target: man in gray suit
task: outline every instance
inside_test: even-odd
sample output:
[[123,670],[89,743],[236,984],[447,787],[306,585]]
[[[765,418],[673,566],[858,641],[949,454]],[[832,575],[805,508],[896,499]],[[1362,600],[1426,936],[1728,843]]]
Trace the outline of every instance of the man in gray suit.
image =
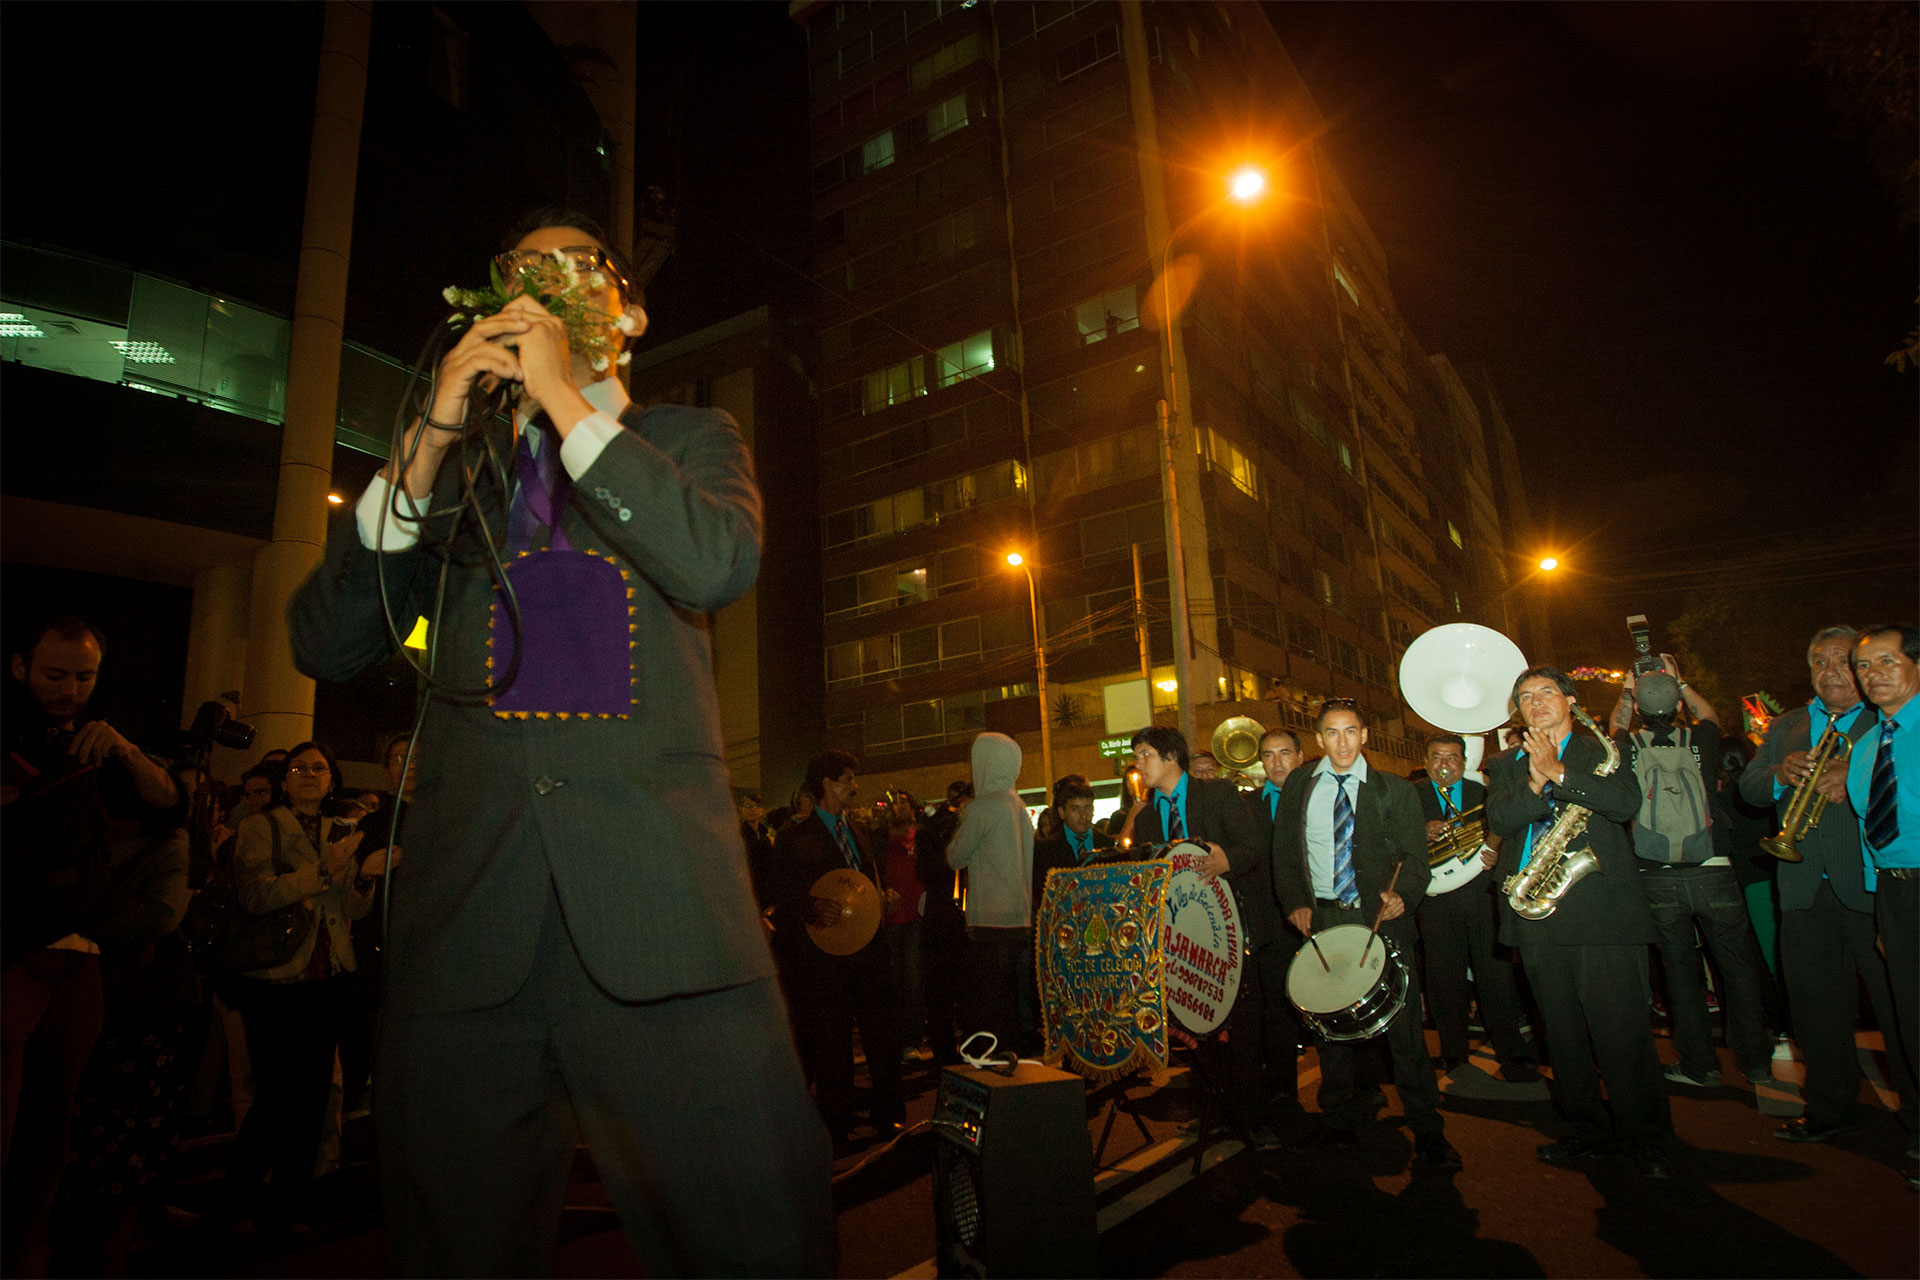
[[[743,594],[758,572],[761,506],[746,447],[725,413],[672,406],[634,407],[599,356],[574,349],[564,323],[524,293],[468,330],[440,362],[428,412],[409,429],[403,451],[331,533],[324,560],[289,608],[296,662],[313,677],[340,681],[389,656],[417,615],[430,619],[433,688],[418,731],[423,762],[410,824],[418,833],[391,901],[387,997],[375,1100],[395,1273],[544,1274],[550,1267],[576,1136],[581,1134],[649,1274],[828,1274],[833,1264],[829,1145],[805,1090],[749,884],[723,757],[707,615]],[[529,217],[497,262],[509,282],[542,254],[573,269],[623,335],[637,335],[645,315],[591,220],[550,209]],[[514,432],[470,404],[500,384],[518,384]]]
[[[1806,1112],[1777,1128],[1775,1136],[1787,1141],[1823,1142],[1858,1130],[1857,1097],[1862,1078],[1855,1036],[1858,1006],[1856,979],[1864,986],[1880,1027],[1895,1026],[1886,964],[1877,945],[1873,895],[1867,890],[1858,817],[1845,799],[1848,754],[1839,753],[1812,785],[1829,800],[1817,827],[1797,843],[1800,862],[1781,861],[1776,869],[1781,959],[1793,1029],[1806,1069]],[[1814,699],[1771,720],[1763,746],[1738,780],[1742,796],[1752,805],[1776,807],[1783,816],[1797,790],[1809,780],[1811,751],[1832,727],[1856,743],[1878,721],[1873,708],[1864,704],[1852,670],[1853,627],[1835,626],[1818,631],[1807,648]],[[1911,1074],[1895,1061],[1891,1076],[1906,1094]],[[1904,1057],[1896,1036],[1887,1036],[1889,1057]],[[1910,1113],[1914,1100],[1908,1095],[1901,1103]]]

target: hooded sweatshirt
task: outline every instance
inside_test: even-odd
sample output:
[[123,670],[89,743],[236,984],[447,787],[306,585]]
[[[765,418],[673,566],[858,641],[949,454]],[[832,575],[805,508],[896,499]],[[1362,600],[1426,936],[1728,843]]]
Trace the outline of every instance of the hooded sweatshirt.
[[1023,756],[1018,744],[1004,734],[984,733],[977,736],[970,751],[975,798],[967,807],[946,854],[950,867],[969,871],[967,921],[969,927],[1025,928],[1031,925],[1031,877],[1034,837],[1031,821],[1014,788]]

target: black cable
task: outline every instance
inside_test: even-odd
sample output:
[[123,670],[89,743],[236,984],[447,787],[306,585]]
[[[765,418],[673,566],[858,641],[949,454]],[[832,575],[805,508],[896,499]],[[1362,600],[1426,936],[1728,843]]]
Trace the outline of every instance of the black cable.
[[[437,676],[433,663],[423,663],[408,655],[386,579],[386,553],[376,553],[376,578],[384,623],[391,643],[427,687],[428,701],[435,692],[462,703],[484,702],[513,685],[520,667],[524,632],[520,606],[483,507],[471,454],[475,423],[490,424],[504,406],[506,385],[469,397],[459,441],[458,470],[461,480],[460,497],[450,505],[420,511],[408,496],[410,512],[399,509],[407,472],[414,463],[426,427],[415,434],[409,447],[405,436],[415,417],[425,422],[437,391],[438,364],[453,337],[448,324],[436,323],[413,367],[396,409],[388,454],[395,464],[395,478],[376,524],[375,547],[384,547],[387,519],[412,521],[423,544],[428,520],[444,521],[447,531],[436,547],[425,548],[442,562],[442,574],[433,614],[428,620],[430,643],[439,630],[444,599],[446,567],[454,560],[467,518],[471,516],[485,551],[489,577],[504,599],[514,643],[512,657],[500,680],[487,679],[477,686],[457,686]],[[511,492],[508,468],[498,455],[490,433],[483,424],[480,434],[487,455],[480,464],[489,468],[503,497]],[[425,397],[416,403],[414,390],[424,379]]]

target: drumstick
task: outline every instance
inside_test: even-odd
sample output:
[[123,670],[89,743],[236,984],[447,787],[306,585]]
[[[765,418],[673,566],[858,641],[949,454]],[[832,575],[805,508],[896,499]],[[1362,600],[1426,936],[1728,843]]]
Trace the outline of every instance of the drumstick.
[[1323,966],[1324,971],[1331,973],[1331,967],[1320,946],[1313,934],[1308,934],[1308,940]]
[[1392,893],[1397,882],[1397,878],[1404,863],[1403,861],[1396,863],[1388,885],[1383,894],[1383,900],[1380,909],[1376,914],[1369,936],[1360,957],[1359,964],[1364,964],[1371,947],[1372,939],[1377,935],[1386,907],[1384,895]]

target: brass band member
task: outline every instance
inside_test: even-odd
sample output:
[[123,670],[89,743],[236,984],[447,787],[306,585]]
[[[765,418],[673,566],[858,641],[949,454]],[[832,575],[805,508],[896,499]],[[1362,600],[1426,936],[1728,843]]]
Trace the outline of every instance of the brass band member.
[[[1874,896],[1866,886],[1859,819],[1845,802],[1849,748],[1835,750],[1816,778],[1809,767],[1813,749],[1831,729],[1855,744],[1878,722],[1874,709],[1863,702],[1851,668],[1854,628],[1834,625],[1814,634],[1807,651],[1814,697],[1803,707],[1789,710],[1771,720],[1763,746],[1739,779],[1742,796],[1755,805],[1775,805],[1783,815],[1801,789],[1810,786],[1829,801],[1817,824],[1794,842],[1800,861],[1783,861],[1776,867],[1781,961],[1793,1031],[1805,1068],[1805,1112],[1777,1129],[1775,1137],[1795,1142],[1822,1142],[1859,1130],[1856,1103],[1861,1077],[1855,1034],[1857,1003],[1856,979],[1865,986],[1877,1023],[1883,1028],[1895,1026],[1887,970],[1876,943]],[[1890,1058],[1898,1053],[1896,1037],[1888,1036]],[[1902,1104],[1913,1105],[1909,1087]]]
[[[1915,1141],[1914,1070],[1920,1063],[1920,732],[1920,707],[1913,699],[1920,690],[1920,630],[1910,626],[1878,625],[1865,627],[1853,649],[1854,672],[1865,699],[1879,709],[1879,724],[1863,737],[1846,773],[1849,799],[1861,819],[1862,842],[1868,858],[1867,880],[1876,897],[1876,918],[1889,970],[1895,1017],[1886,1037],[1904,1047],[1907,1073],[1901,1115],[1909,1134],[1908,1159],[1920,1159],[1920,1141]],[[1920,1186],[1910,1166],[1908,1185]],[[1897,1073],[1899,1054],[1890,1052]]]
[[1224,1049],[1225,1099],[1231,1121],[1247,1145],[1267,1151],[1280,1146],[1259,1078],[1260,1010],[1263,1004],[1258,954],[1278,930],[1272,907],[1258,821],[1231,781],[1201,778],[1188,773],[1190,758],[1185,737],[1172,727],[1153,725],[1135,732],[1132,739],[1135,764],[1148,790],[1134,833],[1133,857],[1147,855],[1153,845],[1184,840],[1204,845],[1210,854],[1205,873],[1225,877],[1239,907],[1246,940],[1239,991],[1228,1019],[1226,1045],[1211,1040],[1209,1053]]
[[[1656,937],[1624,824],[1640,809],[1637,784],[1629,771],[1600,774],[1606,748],[1593,736],[1573,733],[1573,680],[1555,667],[1534,667],[1518,677],[1512,700],[1527,729],[1518,751],[1489,764],[1488,827],[1505,840],[1497,870],[1501,881],[1521,870],[1533,854],[1535,841],[1553,828],[1560,804],[1578,805],[1590,812],[1585,831],[1571,843],[1594,853],[1600,869],[1574,884],[1552,912],[1540,920],[1521,916],[1504,897],[1500,909],[1500,939],[1516,947],[1545,1022],[1558,1105],[1570,1128],[1566,1138],[1539,1148],[1540,1160],[1562,1166],[1628,1148],[1642,1177],[1668,1178],[1674,1142],[1665,1085],[1647,1014],[1649,949]],[[1600,1095],[1603,1077],[1612,1113]]]
[[[1361,752],[1368,734],[1354,701],[1329,698],[1318,715],[1319,737],[1326,754],[1315,767],[1296,769],[1283,788],[1273,820],[1272,863],[1276,896],[1291,925],[1303,936],[1338,925],[1380,923],[1380,933],[1410,959],[1413,944],[1411,910],[1418,907],[1430,879],[1418,801],[1408,780],[1372,767]],[[1439,1170],[1460,1170],[1462,1158],[1444,1136],[1437,1084],[1425,1046],[1418,981],[1409,965],[1406,1003],[1385,1028],[1395,1081],[1420,1163]],[[1362,1113],[1354,1087],[1356,1046],[1322,1042],[1318,1051],[1322,1075],[1320,1102],[1331,1142],[1351,1142],[1360,1127],[1373,1119],[1370,1106]]]
[[[1464,1065],[1468,1055],[1469,969],[1477,987],[1483,1024],[1508,1081],[1537,1080],[1532,1054],[1520,1029],[1520,1009],[1510,953],[1496,954],[1496,918],[1491,896],[1496,877],[1483,874],[1450,893],[1427,895],[1417,913],[1427,963],[1425,973],[1428,1008],[1438,1034],[1441,1072],[1450,1072]],[[1465,776],[1465,741],[1457,734],[1440,734],[1426,742],[1426,779],[1413,783],[1426,820],[1425,833],[1430,847],[1460,816],[1485,805],[1486,788]],[[1472,856],[1485,857],[1489,868],[1497,858],[1497,850]]]

